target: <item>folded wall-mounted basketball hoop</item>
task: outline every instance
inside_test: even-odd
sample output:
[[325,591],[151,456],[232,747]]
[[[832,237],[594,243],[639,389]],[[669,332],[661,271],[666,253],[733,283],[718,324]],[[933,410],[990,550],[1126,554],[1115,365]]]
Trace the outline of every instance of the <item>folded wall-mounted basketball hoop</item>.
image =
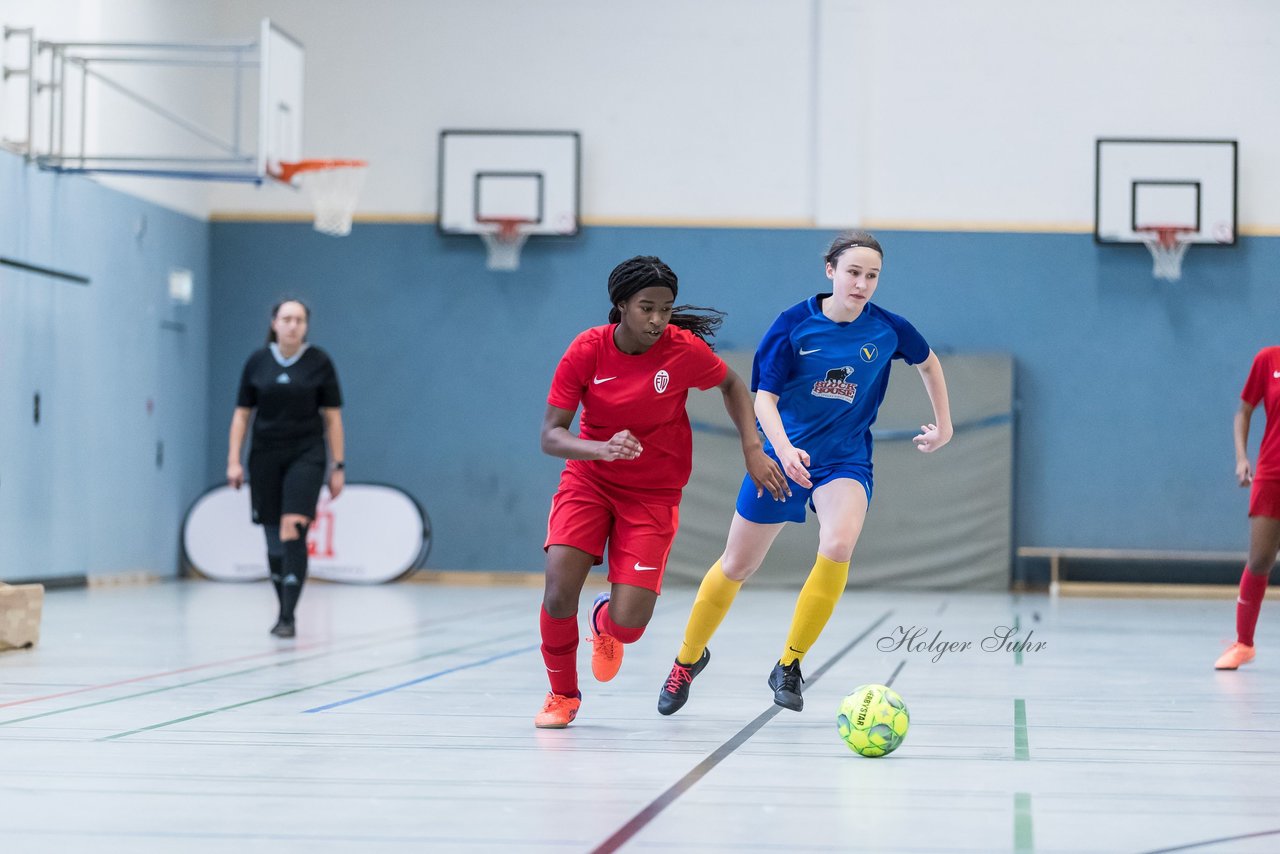
[[315,230],[334,236],[344,236],[350,233],[353,215],[368,165],[366,161],[347,159],[311,159],[291,162],[281,162],[268,171],[281,182],[301,187],[310,197],[315,213]]

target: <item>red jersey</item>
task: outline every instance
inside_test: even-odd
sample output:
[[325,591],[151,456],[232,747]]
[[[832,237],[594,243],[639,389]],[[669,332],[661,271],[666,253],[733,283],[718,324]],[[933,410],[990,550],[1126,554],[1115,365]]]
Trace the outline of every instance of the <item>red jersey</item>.
[[620,430],[630,430],[644,449],[636,460],[568,460],[566,469],[609,487],[640,491],[645,501],[676,506],[692,469],[692,433],[685,407],[689,388],[710,389],[722,382],[729,368],[699,336],[670,324],[659,339],[642,355],[621,353],[614,341],[614,324],[591,328],[579,334],[567,349],[554,374],[547,404],[573,412],[582,404],[578,435],[586,440],[607,441]]
[[1265,414],[1265,426],[1254,478],[1261,480],[1280,480],[1280,345],[1262,349],[1255,357],[1250,373],[1241,395],[1242,401],[1256,408],[1262,401]]

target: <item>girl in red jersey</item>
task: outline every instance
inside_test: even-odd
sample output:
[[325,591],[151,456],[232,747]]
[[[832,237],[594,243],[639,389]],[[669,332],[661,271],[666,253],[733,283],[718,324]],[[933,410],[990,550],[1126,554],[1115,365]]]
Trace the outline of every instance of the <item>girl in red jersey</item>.
[[[721,312],[689,313],[694,306],[673,307],[679,284],[675,273],[656,256],[637,256],[618,265],[609,276],[610,324],[585,330],[575,338],[556,367],[541,431],[542,451],[568,460],[552,503],[546,542],[545,589],[540,618],[543,655],[551,687],[534,726],[563,729],[576,717],[580,704],[576,659],[580,633],[577,614],[582,587],[592,566],[601,564],[608,543],[610,592],[597,597],[590,611],[593,673],[598,681],[611,680],[620,667],[624,644],[638,640],[651,617],[678,524],[678,504],[692,467],[692,431],[685,409],[688,390],[718,388],[741,439],[747,472],[759,491],[783,498],[788,487],[780,469],[764,452],[756,429],[751,397],[744,382],[711,349],[706,340],[721,324]],[[581,404],[578,436],[568,430]]]
[[[1256,356],[1241,396],[1242,402],[1234,420],[1234,439],[1236,458],[1236,475],[1240,486],[1251,486],[1249,513],[1250,521],[1250,543],[1248,563],[1242,575],[1237,603],[1237,640],[1214,662],[1217,670],[1233,670],[1255,658],[1254,632],[1270,573],[1280,549],[1280,345],[1262,349]],[[1264,403],[1265,425],[1256,471],[1250,466],[1247,447],[1251,415],[1260,402]]]

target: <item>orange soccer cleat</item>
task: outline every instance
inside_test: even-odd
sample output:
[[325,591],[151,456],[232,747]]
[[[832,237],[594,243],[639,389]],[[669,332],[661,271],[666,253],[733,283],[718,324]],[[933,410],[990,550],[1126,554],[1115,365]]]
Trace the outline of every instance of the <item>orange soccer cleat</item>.
[[549,692],[540,713],[535,716],[535,728],[565,728],[575,719],[581,704],[580,698],[570,697]]
[[1255,656],[1255,648],[1236,641],[1217,660],[1214,666],[1216,670],[1236,670],[1242,665],[1253,660]]
[[599,682],[608,682],[618,674],[623,657],[624,645],[614,637],[600,632],[596,624],[597,613],[609,602],[609,593],[602,593],[596,597],[591,610],[590,622],[591,634],[587,639],[593,644],[592,661],[592,673]]

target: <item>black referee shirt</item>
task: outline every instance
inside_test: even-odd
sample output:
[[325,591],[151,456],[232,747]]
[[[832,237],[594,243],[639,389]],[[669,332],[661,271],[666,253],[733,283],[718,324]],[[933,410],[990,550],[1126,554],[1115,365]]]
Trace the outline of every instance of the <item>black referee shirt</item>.
[[319,409],[342,407],[342,398],[336,371],[328,355],[321,349],[308,345],[291,365],[282,365],[268,347],[252,353],[244,367],[236,406],[256,409],[252,434],[252,447],[256,449],[285,447],[323,439],[324,425]]

